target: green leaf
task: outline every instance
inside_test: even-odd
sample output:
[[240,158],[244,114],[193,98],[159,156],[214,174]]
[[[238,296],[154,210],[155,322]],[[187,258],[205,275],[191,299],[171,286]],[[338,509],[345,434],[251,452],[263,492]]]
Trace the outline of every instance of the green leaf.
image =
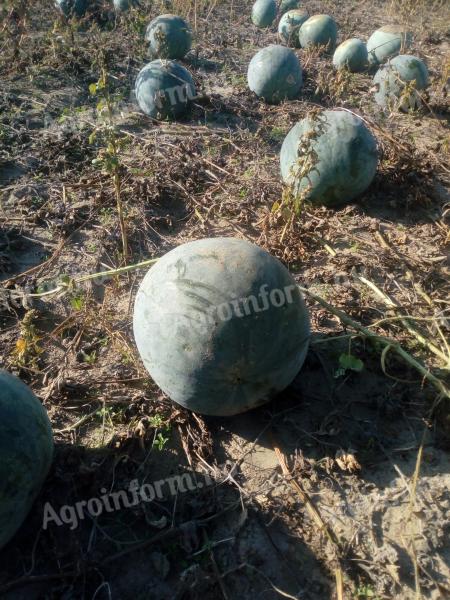
[[364,362],[359,359],[351,354],[341,354],[339,357],[339,364],[342,369],[347,370],[351,370],[357,372],[361,372],[364,367]]
[[89,135],[88,142],[89,144],[93,144],[96,138],[98,132],[94,131]]
[[79,311],[83,308],[84,304],[84,298],[81,296],[76,296],[72,298],[71,297],[70,303],[73,309]]
[[98,88],[98,84],[96,83],[91,83],[89,86],[89,91],[92,96],[96,95]]
[[100,112],[107,106],[105,100],[103,99],[101,99],[98,103],[96,107],[97,111]]

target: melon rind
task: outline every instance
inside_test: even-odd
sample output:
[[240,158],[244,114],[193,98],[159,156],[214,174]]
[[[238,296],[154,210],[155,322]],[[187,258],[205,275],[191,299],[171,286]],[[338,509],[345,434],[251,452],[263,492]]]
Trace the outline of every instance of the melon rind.
[[[186,243],[165,254],[146,275],[139,288],[135,302],[133,325],[136,343],[144,365],[157,385],[174,401],[192,411],[208,415],[225,416],[241,413],[266,402],[289,385],[300,370],[307,352],[310,333],[308,312],[294,279],[280,262],[264,250],[246,241],[232,238],[212,238]],[[230,309],[232,300],[245,299],[249,308],[255,307],[250,296],[258,297],[262,287],[270,291],[291,286],[293,300],[278,307],[271,305],[266,310],[262,299],[258,300],[259,311],[249,310],[249,314],[233,309],[230,319],[224,320],[226,306]]]
[[8,543],[20,527],[28,514],[36,497],[40,491],[51,465],[53,454],[53,439],[51,425],[45,409],[28,386],[19,379],[3,370],[0,370],[0,549]]

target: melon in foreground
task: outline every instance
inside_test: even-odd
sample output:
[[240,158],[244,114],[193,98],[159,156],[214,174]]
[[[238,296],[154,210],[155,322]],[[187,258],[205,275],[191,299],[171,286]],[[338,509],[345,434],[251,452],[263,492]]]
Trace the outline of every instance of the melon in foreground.
[[309,17],[308,13],[306,11],[299,9],[287,11],[281,18],[278,27],[278,33],[281,40],[285,42],[288,46],[300,48],[300,45],[298,33],[301,26]]
[[0,549],[7,544],[21,526],[42,486],[51,465],[53,453],[53,441],[51,425],[45,410],[30,388],[19,379],[0,369]]
[[428,70],[424,62],[417,57],[410,55],[398,55],[378,70],[373,81],[376,87],[375,100],[381,107],[393,110],[402,110],[406,112],[410,110],[414,110],[421,107],[422,103],[420,91],[425,89],[429,83],[429,77]]
[[249,64],[247,76],[249,88],[259,97],[270,103],[278,103],[283,100],[289,100],[298,97],[302,84],[302,69],[299,61],[295,53],[288,48],[278,45],[271,45],[257,52]]
[[144,365],[157,385],[175,402],[194,412],[219,416],[235,415],[266,403],[290,384],[300,370],[307,352],[310,333],[308,312],[294,279],[279,261],[264,250],[246,241],[232,238],[214,238],[185,243],[163,256],[147,274],[141,284],[136,297],[133,323],[135,340]]
[[302,24],[299,30],[299,41],[302,48],[324,46],[327,50],[331,50],[335,48],[337,37],[337,25],[333,18],[328,15],[322,14],[312,16]]
[[154,58],[171,59],[179,59],[184,57],[191,48],[192,40],[192,33],[188,24],[185,20],[178,16],[170,14],[165,14],[157,17],[149,24],[146,31],[145,38],[149,43],[150,47],[150,53]]
[[411,33],[407,31],[402,27],[398,25],[387,25],[375,31],[369,38],[367,44],[368,57],[370,65],[377,65],[385,63],[388,59],[397,55],[403,50],[407,48],[411,45],[412,39]]
[[275,0],[255,0],[257,1],[253,4],[251,17],[253,24],[260,28],[270,27],[275,19],[277,14],[277,6]]
[[345,110],[324,110],[300,121],[289,132],[282,145],[280,156],[280,162],[282,177],[295,196],[313,203],[328,206],[335,206],[351,201],[366,190],[375,176],[378,160],[378,156],[376,140],[364,123],[361,118]]
[[351,72],[359,72],[364,70],[368,64],[368,54],[366,46],[359,38],[352,38],[345,41],[338,46],[333,56],[333,64],[337,69],[341,69],[345,68]]
[[73,17],[77,17],[79,18],[84,16],[86,12],[88,5],[88,0],[56,0],[55,3],[56,7],[61,11],[64,16],[68,18]]
[[146,115],[159,120],[174,119],[185,113],[196,93],[195,85],[191,75],[184,67],[173,61],[155,60],[142,68],[137,77],[135,85],[135,95],[140,108]]

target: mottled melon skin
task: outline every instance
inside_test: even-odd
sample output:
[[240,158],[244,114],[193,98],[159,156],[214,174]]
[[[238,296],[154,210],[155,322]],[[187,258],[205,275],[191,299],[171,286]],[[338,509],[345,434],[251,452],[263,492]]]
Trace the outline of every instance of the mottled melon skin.
[[53,439],[51,425],[45,410],[28,386],[4,370],[0,370],[0,549],[4,547],[21,526],[42,486],[51,465],[53,454]]
[[345,41],[338,46],[333,56],[333,65],[338,69],[346,68],[351,72],[362,72],[368,65],[368,54],[366,46],[359,38],[352,38]]
[[377,65],[385,63],[388,59],[399,54],[402,49],[406,49],[411,45],[412,39],[411,33],[404,30],[401,26],[393,25],[388,25],[377,30],[369,37],[367,44],[368,57],[370,65]]
[[253,4],[251,17],[253,24],[260,28],[270,27],[275,19],[277,15],[277,6],[275,0],[255,0],[257,1]]
[[170,14],[165,14],[157,17],[149,24],[146,31],[145,38],[149,43],[152,57],[166,59],[179,59],[184,57],[191,48],[192,40],[192,33],[188,24],[185,20],[178,16]]
[[277,103],[283,100],[293,99],[297,97],[302,86],[302,70],[299,60],[293,51],[288,48],[278,45],[270,45],[257,53],[252,59],[249,65],[247,76],[249,88],[261,98],[270,103]]
[[137,6],[138,3],[137,0],[113,0],[114,9],[118,12],[125,12],[127,11],[134,6]]
[[[306,356],[310,333],[308,312],[293,278],[281,263],[264,250],[246,241],[232,238],[201,239],[183,244],[162,257],[146,275],[137,293],[134,311],[134,335],[139,352],[146,368],[157,385],[174,401],[192,411],[208,415],[225,416],[238,414],[265,403],[290,384],[300,370]],[[263,285],[269,291],[294,285],[292,300],[279,307],[269,304],[268,310],[252,311],[240,317],[234,311],[229,321],[216,317],[209,321],[204,318],[207,311],[232,300],[258,296]],[[259,309],[263,307],[262,299],[258,299]]]
[[[308,117],[297,123],[290,131],[283,142],[280,155],[280,162],[282,177],[296,195],[303,193],[307,201],[328,206],[335,206],[352,200],[365,191],[372,181],[377,169],[378,157],[376,140],[360,118],[343,110],[330,111],[325,110],[314,117]],[[317,155],[317,161],[308,178],[304,177],[300,179],[295,172],[301,164],[302,155],[300,148],[307,146],[309,137],[311,148]],[[309,183],[313,187],[307,192]]]
[[55,6],[67,17],[75,16],[80,18],[84,16],[86,12],[88,5],[88,0],[55,0]]
[[321,14],[311,16],[308,20],[303,23],[299,30],[299,41],[303,49],[311,46],[325,46],[330,50],[335,48],[337,37],[337,26],[335,21],[328,15]]
[[300,4],[299,0],[282,0],[279,9],[280,15],[284,15],[287,12],[292,10],[299,9]]
[[285,42],[289,46],[299,48],[300,44],[298,33],[301,26],[309,17],[308,13],[306,11],[299,9],[290,10],[281,17],[278,27],[278,33],[281,40]]
[[[415,91],[425,89],[429,83],[429,76],[427,68],[422,60],[412,55],[398,55],[377,71],[373,81],[377,90],[374,97],[377,104],[384,108],[407,110],[413,110],[420,107],[422,103],[419,94]],[[414,80],[415,89],[409,94],[404,92],[405,84]]]
[[144,113],[153,118],[161,120],[174,119],[186,112],[192,99],[196,95],[195,85],[191,75],[187,70],[176,62],[170,61],[155,60],[143,67],[137,77],[135,85],[135,95],[140,108]]

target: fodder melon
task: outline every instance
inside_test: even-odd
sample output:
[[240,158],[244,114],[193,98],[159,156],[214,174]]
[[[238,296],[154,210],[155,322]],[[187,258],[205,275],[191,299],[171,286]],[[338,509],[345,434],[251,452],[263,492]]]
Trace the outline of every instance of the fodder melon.
[[28,386],[19,379],[3,370],[0,370],[0,549],[12,538],[24,521],[48,473],[52,461],[53,451],[53,439],[51,426],[46,411]]
[[195,241],[181,245],[163,256],[147,274],[141,284],[136,296],[133,323],[135,340],[143,362],[153,379],[172,400],[193,411],[209,415],[226,416],[243,412],[266,402],[289,385],[300,370],[307,352],[310,333],[308,313],[295,281],[284,266],[266,251],[249,242],[232,238],[215,238]]
[[282,145],[280,159],[282,178],[296,196],[313,203],[334,206],[350,201],[366,190],[375,176],[378,161],[377,142],[361,118],[345,110],[323,110],[300,121],[289,131]]

